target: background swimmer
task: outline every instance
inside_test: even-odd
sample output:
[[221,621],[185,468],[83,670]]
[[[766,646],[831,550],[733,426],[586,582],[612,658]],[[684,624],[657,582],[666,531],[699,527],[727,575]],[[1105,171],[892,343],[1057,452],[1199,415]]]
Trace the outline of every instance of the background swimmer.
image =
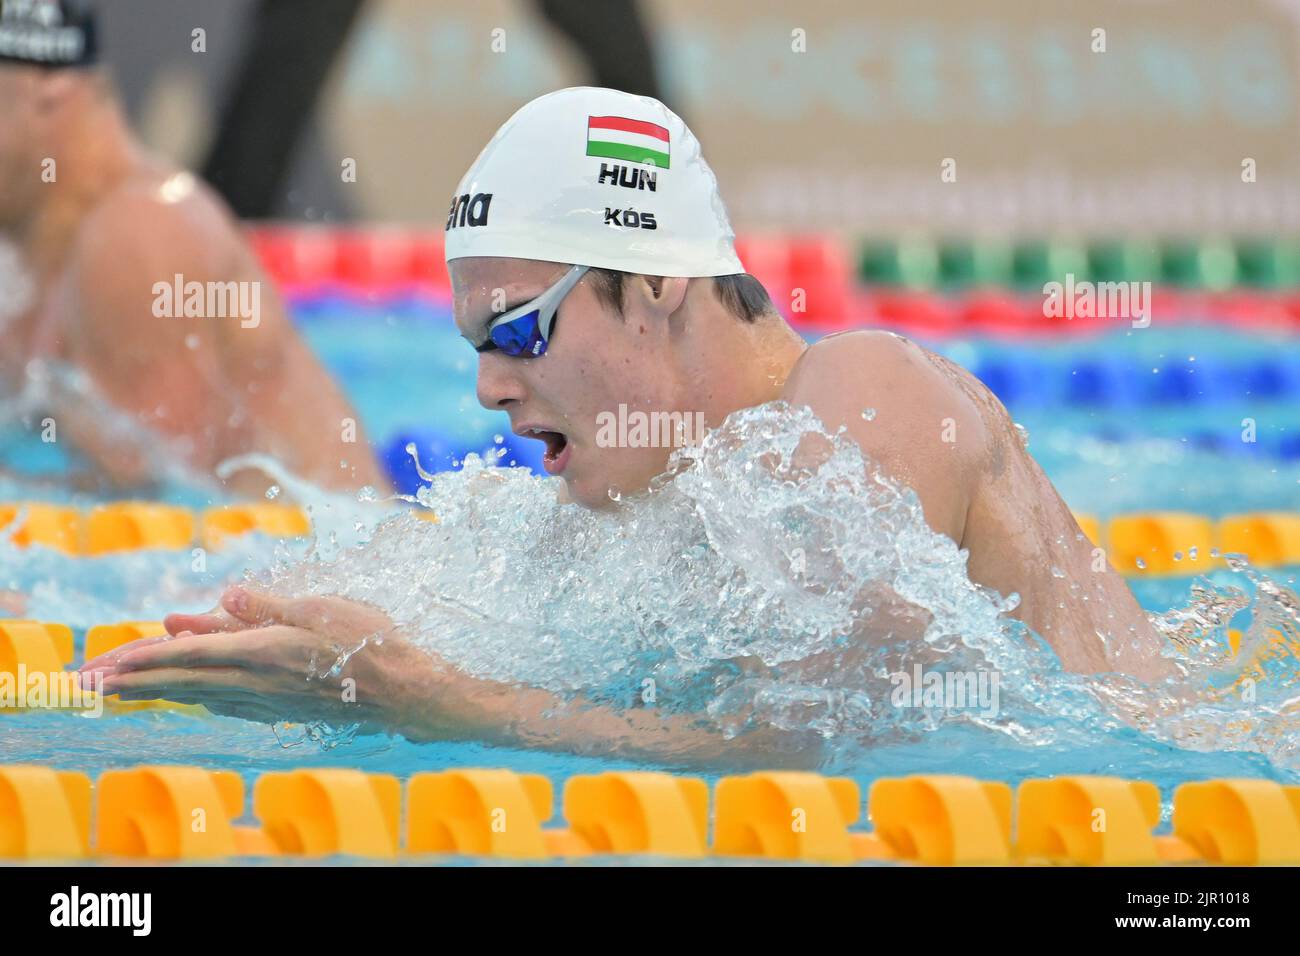
[[[157,478],[144,447],[155,433],[187,465],[210,476],[219,461],[243,452],[263,452],[324,488],[352,488],[383,483],[354,410],[292,327],[276,293],[222,202],[198,179],[147,152],[129,128],[109,78],[97,67],[92,17],[68,5],[61,26],[22,22],[6,7],[11,30],[22,36],[77,40],[70,48],[31,42],[0,58],[0,233],[16,244],[32,285],[29,304],[5,322],[0,360],[0,394],[11,397],[35,388],[41,409],[56,421],[60,434],[88,458],[93,475],[108,487],[142,489]],[[174,302],[159,318],[157,284],[173,285],[177,277],[224,295],[203,297],[196,311]],[[231,477],[228,488],[248,494],[262,494],[270,481],[248,469]],[[148,431],[132,437],[130,427],[105,428],[113,409]],[[252,301],[256,291],[259,314],[255,325],[235,305]]]

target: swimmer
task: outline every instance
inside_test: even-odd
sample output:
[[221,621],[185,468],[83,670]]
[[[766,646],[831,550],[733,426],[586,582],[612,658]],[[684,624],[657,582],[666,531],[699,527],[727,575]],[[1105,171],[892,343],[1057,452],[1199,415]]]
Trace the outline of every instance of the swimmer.
[[[17,249],[31,291],[26,304],[0,303],[0,398],[12,399],[40,384],[38,420],[52,418],[59,438],[77,448],[106,490],[145,488],[158,477],[149,449],[160,441],[194,471],[211,476],[218,462],[238,454],[260,451],[318,485],[339,490],[382,484],[381,474],[346,398],[297,334],[232,216],[212,191],[194,177],[148,154],[130,130],[108,75],[96,65],[95,22],[87,7],[69,0],[45,3],[5,2],[0,17],[0,235]],[[270,480],[259,472],[243,469],[225,487],[248,496],[264,493]],[[205,291],[200,309],[186,309],[195,288]],[[110,427],[105,423],[123,418],[138,428]],[[72,376],[47,373],[72,369]]]
[[[484,406],[509,413],[514,431],[546,442],[545,466],[573,504],[590,508],[614,508],[610,497],[638,492],[665,471],[670,449],[603,447],[597,419],[617,407],[701,415],[710,428],[737,410],[779,400],[812,409],[831,433],[842,426],[876,468],[916,492],[930,527],[966,550],[971,580],[1021,600],[1014,613],[1049,643],[1068,672],[1116,672],[1150,680],[1166,674],[1158,638],[1124,581],[1102,562],[997,400],[969,372],[901,337],[883,331],[847,331],[808,345],[777,313],[760,283],[744,273],[714,176],[682,121],[658,101],[603,89],[579,88],[551,93],[524,106],[486,146],[455,192],[445,226],[457,326],[478,353],[478,398]],[[455,738],[711,761],[797,762],[791,747],[777,758],[775,733],[757,732],[730,741],[642,710],[557,709],[550,694],[469,678],[404,641],[381,611],[336,597],[283,597],[236,587],[208,614],[167,617],[170,636],[86,665],[106,675],[109,691],[202,703],[215,710],[266,720],[285,717],[364,722],[420,740]],[[341,675],[356,678],[359,704],[340,706],[337,685],[302,681],[308,662],[377,634],[388,638],[353,655]],[[824,450],[808,442],[810,464]]]

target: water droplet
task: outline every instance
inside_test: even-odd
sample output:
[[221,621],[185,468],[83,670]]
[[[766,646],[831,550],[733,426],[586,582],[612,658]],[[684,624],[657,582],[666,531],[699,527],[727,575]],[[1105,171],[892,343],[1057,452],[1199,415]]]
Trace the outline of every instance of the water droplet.
[[1051,573],[1054,578],[1063,579],[1066,577],[1066,573],[1058,567],[1052,565],[1051,569]]
[[1145,570],[1147,566],[1145,561],[1141,558],[1136,558],[1136,566],[1141,570]]
[[863,410],[862,415],[863,420],[870,422],[874,420],[877,413],[874,408],[868,408]]
[[494,443],[498,445],[502,444],[504,441],[504,437],[500,434],[494,434],[493,439]]
[[424,469],[420,461],[416,444],[413,442],[409,442],[405,445],[404,449],[414,462],[417,473],[423,481],[430,482],[433,480],[433,476]]
[[1021,444],[1023,448],[1028,448],[1029,442],[1029,434],[1026,428],[1021,423],[1013,423]]
[[281,490],[278,485],[272,484],[265,493],[265,497],[269,500],[272,500],[279,496]]

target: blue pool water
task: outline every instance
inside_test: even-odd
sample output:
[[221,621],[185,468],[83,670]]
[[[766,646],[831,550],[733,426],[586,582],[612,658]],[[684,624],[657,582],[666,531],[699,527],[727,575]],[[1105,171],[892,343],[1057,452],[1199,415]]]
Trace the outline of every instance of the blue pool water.
[[[1032,451],[1075,511],[1104,515],[1135,510],[1189,510],[1215,516],[1247,510],[1300,510],[1300,454],[1289,454],[1286,440],[1300,432],[1300,395],[1238,371],[1286,354],[1287,339],[1195,328],[1149,329],[1033,346],[974,340],[927,343],[969,368],[990,369],[1016,420],[1027,428]],[[557,783],[571,774],[633,766],[630,762],[457,744],[418,745],[368,736],[324,750],[292,727],[279,731],[242,721],[157,712],[90,720],[60,713],[9,715],[0,724],[0,762],[35,762],[91,771],[147,762],[175,762],[236,769],[250,778],[263,771],[308,765],[339,765],[402,775],[454,766],[493,765],[549,774]],[[481,409],[474,395],[475,354],[457,335],[445,306],[417,301],[385,307],[318,301],[299,309],[300,328],[346,389],[380,450],[415,440],[427,459],[492,448],[494,435],[510,436],[506,415]],[[1166,791],[1183,780],[1213,776],[1264,776],[1295,781],[1300,773],[1292,748],[1300,748],[1300,731],[1291,726],[1282,755],[1180,747],[1121,726],[1070,734],[1071,711],[1064,705],[1047,719],[1038,714],[1019,734],[993,734],[960,724],[884,737],[884,743],[835,749],[822,769],[868,782],[876,776],[921,772],[958,772],[1011,781],[1057,773],[1106,773],[1153,780]],[[167,611],[207,609],[221,586],[246,570],[291,563],[308,547],[250,537],[208,558],[206,570],[194,571],[188,553],[141,553],[94,559],[72,559],[41,549],[21,551],[0,543],[0,586],[30,594],[29,617],[66,622],[79,632],[97,623],[158,618]],[[0,434],[0,458],[8,467],[48,473],[67,467],[61,452],[14,428]],[[1157,613],[1188,604],[1192,581],[1174,578],[1134,582],[1142,606]],[[1069,382],[1079,368],[1126,376],[1129,398],[1113,401]],[[28,499],[85,501],[33,480],[0,480],[0,501]],[[1200,398],[1185,384],[1193,355],[1217,382]],[[209,503],[207,493],[179,485],[167,491],[170,499],[195,506]],[[1168,387],[1130,381],[1134,376],[1172,374],[1185,380]],[[1268,571],[1273,582],[1295,590],[1297,568]],[[1222,570],[1211,577],[1223,587],[1249,587],[1239,574]],[[1258,442],[1231,441],[1248,417],[1256,422]]]

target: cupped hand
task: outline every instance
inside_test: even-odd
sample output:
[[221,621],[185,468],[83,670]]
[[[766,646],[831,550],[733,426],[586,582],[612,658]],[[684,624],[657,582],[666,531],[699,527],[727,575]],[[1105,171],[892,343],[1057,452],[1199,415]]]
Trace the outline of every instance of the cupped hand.
[[102,692],[130,700],[160,699],[202,705],[214,713],[268,722],[280,720],[361,723],[368,728],[400,731],[421,719],[437,696],[437,687],[450,676],[442,662],[403,639],[388,616],[374,607],[344,598],[327,596],[281,597],[235,585],[224,592],[217,608],[203,614],[173,614],[164,619],[167,636],[138,640],[88,662],[81,669],[84,684],[103,677]]

